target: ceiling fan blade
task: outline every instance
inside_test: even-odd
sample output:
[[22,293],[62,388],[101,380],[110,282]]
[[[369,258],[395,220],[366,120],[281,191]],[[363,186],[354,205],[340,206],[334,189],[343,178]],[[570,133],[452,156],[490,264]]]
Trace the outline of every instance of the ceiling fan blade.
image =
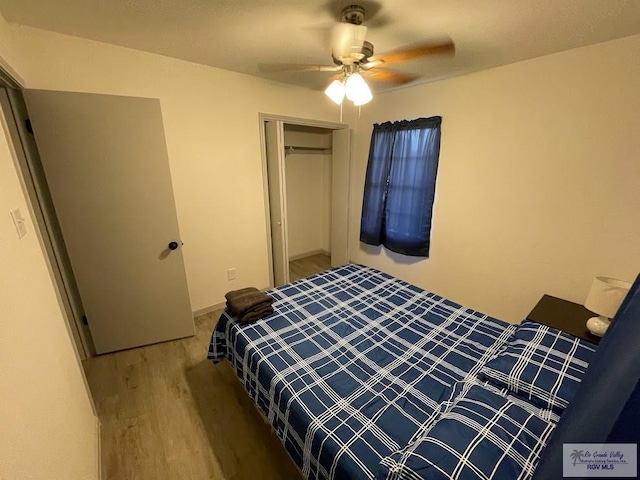
[[340,66],[315,65],[297,64],[259,64],[258,68],[261,73],[273,73],[295,71],[330,72],[336,72],[341,70]]
[[417,58],[435,55],[455,55],[455,44],[450,40],[447,41],[439,44],[427,43],[421,44],[400,49],[386,53],[374,55],[368,59],[368,62],[364,64],[364,68],[371,68],[383,64],[387,65],[412,60]]
[[353,55],[357,55],[361,54],[367,30],[366,26],[347,23],[338,23],[333,27],[332,34],[332,51],[333,57],[338,59],[347,58]]
[[392,83],[397,85],[401,85],[412,82],[421,76],[400,72],[379,68],[369,70],[361,71],[361,73],[365,78],[388,83]]

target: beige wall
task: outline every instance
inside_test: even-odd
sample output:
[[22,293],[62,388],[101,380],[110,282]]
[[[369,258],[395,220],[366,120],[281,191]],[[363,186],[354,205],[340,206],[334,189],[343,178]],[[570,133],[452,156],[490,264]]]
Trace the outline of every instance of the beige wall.
[[327,250],[327,239],[329,235],[329,225],[325,218],[325,210],[330,197],[329,185],[325,182],[325,171],[330,165],[330,156],[313,153],[298,154],[292,153],[287,155],[285,160],[286,176],[288,248],[290,258],[322,250]]
[[14,30],[0,13],[0,64],[5,71],[7,71],[15,77],[20,77],[18,80],[22,80],[17,70],[19,69],[20,56],[16,47],[14,38],[15,36]]
[[[170,58],[26,27],[11,26],[21,55],[20,70],[29,88],[77,91],[159,98],[162,108],[179,223],[184,247],[185,263],[193,311],[202,309],[222,301],[225,291],[247,285],[263,287],[269,284],[265,217],[258,114],[260,112],[331,121],[338,120],[339,110],[319,92],[266,81],[252,77]],[[225,270],[237,267],[237,280],[228,281]]]
[[332,155],[322,155],[322,190],[323,194],[322,199],[322,224],[321,249],[327,252],[331,253],[331,217],[332,199],[331,195],[332,189]]
[[[53,480],[98,479],[97,425],[81,373],[34,227],[6,139],[4,125],[0,125],[0,390],[0,478],[9,480],[49,479]],[[8,212],[18,207],[27,221],[27,235],[19,240]]]
[[[582,303],[595,274],[607,275],[631,281],[640,270],[640,97],[638,90],[640,75],[640,36],[634,36],[431,84],[405,89],[378,96],[363,111],[357,127],[352,192],[352,213],[351,260],[375,266],[464,304],[509,321],[520,322],[544,292]],[[363,185],[372,123],[428,116],[443,115],[442,140],[430,259],[419,261],[364,246],[358,240]]]

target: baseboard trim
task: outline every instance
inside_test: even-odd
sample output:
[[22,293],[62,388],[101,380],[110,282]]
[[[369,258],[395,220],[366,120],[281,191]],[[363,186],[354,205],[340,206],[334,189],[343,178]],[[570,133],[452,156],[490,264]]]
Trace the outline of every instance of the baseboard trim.
[[193,312],[193,316],[196,317],[207,314],[220,309],[225,308],[226,304],[225,302],[222,302],[215,304]]
[[289,258],[289,262],[294,261],[319,254],[324,254],[330,256],[330,252],[327,251],[323,249],[319,249],[309,252],[308,252],[301,254],[296,255]]

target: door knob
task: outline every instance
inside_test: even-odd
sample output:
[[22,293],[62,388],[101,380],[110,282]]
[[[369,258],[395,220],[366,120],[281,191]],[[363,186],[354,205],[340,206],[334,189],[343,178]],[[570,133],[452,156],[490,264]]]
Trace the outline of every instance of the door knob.
[[173,241],[168,244],[169,251],[170,250],[176,250],[178,248],[179,244],[177,242]]

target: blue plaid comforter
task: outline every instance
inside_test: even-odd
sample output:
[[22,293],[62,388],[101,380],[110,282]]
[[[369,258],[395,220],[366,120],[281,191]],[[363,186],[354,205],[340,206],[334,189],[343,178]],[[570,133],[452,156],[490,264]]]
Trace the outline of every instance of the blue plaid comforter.
[[475,378],[482,366],[501,348],[515,327],[462,306],[374,269],[358,265],[347,265],[268,291],[274,299],[274,315],[251,324],[239,324],[225,311],[212,335],[208,358],[215,363],[227,357],[247,391],[266,417],[306,479],[371,479],[381,472],[380,461],[424,435],[439,416],[443,403],[450,398],[455,383]]

